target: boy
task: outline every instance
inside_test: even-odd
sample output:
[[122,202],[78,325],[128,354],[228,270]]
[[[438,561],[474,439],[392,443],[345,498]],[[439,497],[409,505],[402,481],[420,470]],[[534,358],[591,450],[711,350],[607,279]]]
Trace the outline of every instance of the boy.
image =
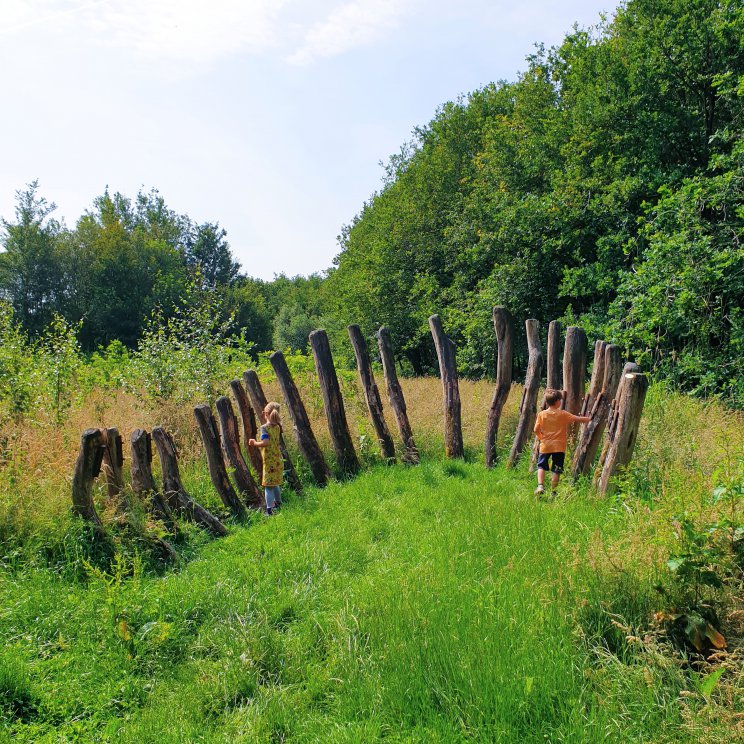
[[568,426],[573,423],[586,423],[590,421],[590,417],[576,416],[560,408],[562,397],[561,391],[549,389],[545,391],[545,401],[547,408],[539,413],[534,428],[534,432],[540,442],[540,447],[537,468],[538,485],[535,494],[540,495],[545,492],[545,474],[549,467],[552,471],[551,480],[551,487],[554,492],[557,487],[563,469],[567,442],[567,434]]

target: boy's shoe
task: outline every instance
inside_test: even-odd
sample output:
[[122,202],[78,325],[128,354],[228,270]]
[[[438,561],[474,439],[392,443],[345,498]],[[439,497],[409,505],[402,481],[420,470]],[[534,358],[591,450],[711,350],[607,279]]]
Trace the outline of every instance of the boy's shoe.
[[545,487],[542,485],[538,485],[534,492],[536,496],[544,495],[545,493]]

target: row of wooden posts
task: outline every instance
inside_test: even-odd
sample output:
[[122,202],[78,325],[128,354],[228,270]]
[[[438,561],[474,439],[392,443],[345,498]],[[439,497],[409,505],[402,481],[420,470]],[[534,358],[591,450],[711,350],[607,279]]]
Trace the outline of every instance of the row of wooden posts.
[[[586,394],[587,339],[583,329],[573,326],[566,329],[562,370],[560,362],[560,326],[555,320],[549,324],[547,350],[547,387],[564,391],[563,407],[572,413],[590,416],[591,422],[582,426],[575,443],[571,472],[575,478],[590,473],[605,433],[595,477],[599,492],[605,495],[618,468],[627,464],[632,456],[648,383],[633,362],[622,366],[620,347],[596,341],[592,377]],[[216,401],[219,429],[209,406],[202,404],[193,410],[205,449],[211,480],[226,508],[238,519],[245,518],[248,509],[260,509],[263,504],[262,492],[240,448],[241,430],[244,443],[257,435],[256,415],[268,402],[255,370],[247,370],[242,379],[229,382],[240,415],[240,428],[231,401],[225,395]],[[224,524],[187,494],[180,477],[175,446],[171,435],[160,426],[149,432],[139,429],[131,433],[131,493],[145,504],[174,533],[176,515],[195,521],[217,536],[228,534]],[[73,510],[100,530],[103,526],[92,498],[94,479],[104,470],[109,498],[123,518],[132,510],[123,476],[123,442],[117,429],[88,429],[83,433],[72,485]],[[348,476],[357,473],[361,467],[352,439],[326,332],[318,329],[309,335],[331,440],[339,471]],[[269,357],[293,425],[297,445],[317,485],[325,486],[332,474],[316,438],[300,394],[281,351]],[[485,463],[490,468],[496,462],[498,430],[502,412],[511,390],[515,328],[512,315],[505,307],[494,307],[493,318],[498,354],[495,392],[488,413],[485,440]],[[432,315],[429,322],[438,357],[444,402],[444,442],[446,457],[461,458],[464,454],[455,345],[443,330],[439,316]],[[514,466],[532,436],[543,366],[538,320],[528,319],[525,324],[529,355],[516,432],[505,464]],[[383,457],[392,462],[396,457],[395,446],[384,416],[381,398],[374,378],[367,344],[358,325],[348,326],[365,399]],[[376,333],[387,393],[402,442],[402,461],[417,465],[419,457],[396,369],[390,334],[384,326]],[[288,485],[297,493],[303,488],[282,436],[281,447]],[[162,489],[158,489],[152,473],[153,440],[161,463]],[[254,473],[261,473],[260,456],[255,448],[246,448]],[[532,449],[533,465],[537,455],[537,446]],[[172,550],[166,542],[163,551]]]

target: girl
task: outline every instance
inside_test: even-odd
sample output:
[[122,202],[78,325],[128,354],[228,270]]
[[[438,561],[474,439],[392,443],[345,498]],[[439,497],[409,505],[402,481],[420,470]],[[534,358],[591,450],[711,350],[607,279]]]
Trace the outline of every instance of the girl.
[[280,489],[283,479],[283,461],[280,446],[280,436],[282,431],[279,414],[279,404],[275,402],[268,402],[261,415],[264,424],[260,427],[260,442],[250,438],[248,445],[260,448],[263,462],[262,484],[265,491],[266,513],[271,516],[281,503]]

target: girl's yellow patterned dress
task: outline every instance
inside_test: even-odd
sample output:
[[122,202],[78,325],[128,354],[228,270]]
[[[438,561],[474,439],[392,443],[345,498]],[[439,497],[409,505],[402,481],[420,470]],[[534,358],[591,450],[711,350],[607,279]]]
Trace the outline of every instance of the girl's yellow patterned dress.
[[280,448],[280,427],[272,424],[266,424],[261,426],[261,441],[268,441],[267,445],[261,448],[263,463],[263,467],[262,484],[264,487],[281,486],[283,482],[283,461]]

